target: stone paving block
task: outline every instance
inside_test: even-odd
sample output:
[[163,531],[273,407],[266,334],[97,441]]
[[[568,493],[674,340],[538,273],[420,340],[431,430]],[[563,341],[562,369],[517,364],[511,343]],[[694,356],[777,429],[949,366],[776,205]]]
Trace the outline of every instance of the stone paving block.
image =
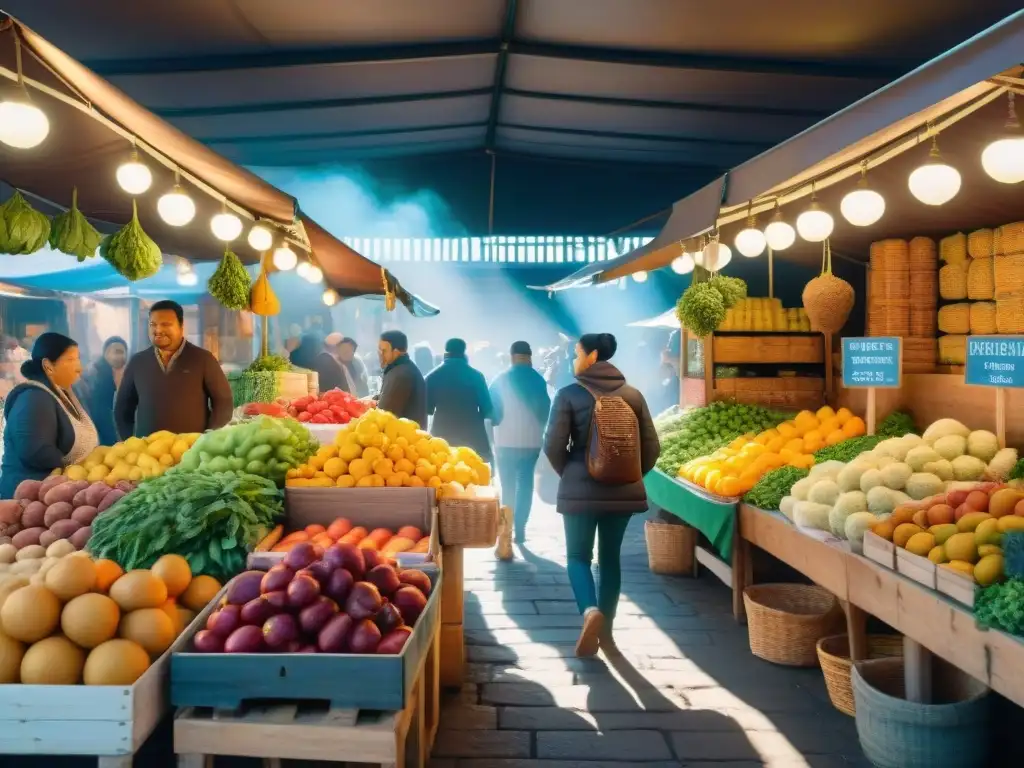
[[432,755],[438,757],[474,758],[479,757],[529,758],[531,750],[531,736],[528,732],[487,730],[459,730],[445,729],[438,732]]
[[492,600],[496,598],[501,600],[512,601],[528,601],[542,598],[556,600],[573,600],[574,596],[570,587],[566,584],[565,586],[558,585],[542,586],[530,586],[516,585],[497,590],[493,588],[489,590],[474,590],[468,594],[480,596],[481,600],[486,598]]
[[542,732],[537,734],[537,757],[543,759],[597,759],[647,761],[672,759],[672,755],[663,735],[657,731],[645,730],[628,731],[624,730],[607,733],[571,731],[567,732],[557,731]]
[[557,628],[578,628],[582,626],[582,619],[578,612],[569,615],[557,614],[531,615],[494,615],[466,616],[464,623],[465,629],[514,629],[518,628],[526,630]]
[[534,603],[530,601],[521,601],[505,602],[501,601],[481,603],[468,598],[465,603],[464,612],[466,616],[488,615],[501,616],[509,616],[536,615],[538,611]]
[[[676,761],[656,761],[648,762],[595,760],[549,760],[527,759],[514,760],[492,759],[467,759],[458,761],[458,768],[680,768],[680,763]],[[729,768],[728,764],[724,764],[725,768]]]
[[448,706],[442,706],[441,713],[441,726],[448,730],[497,730],[497,708],[483,705],[456,702]]
[[685,762],[689,760],[731,760],[796,761],[804,758],[807,753],[802,754],[782,733],[768,731],[738,731],[732,732],[705,732],[691,731],[684,733],[674,732],[670,734],[673,749],[677,757]]
[[700,720],[707,724],[709,718],[695,717],[703,713],[687,710],[679,710],[668,712],[636,711],[632,712],[579,712],[548,706],[533,707],[503,706],[498,709],[499,728],[517,730],[546,731],[585,731],[650,730],[667,731],[689,729],[690,720]]
[[[676,657],[681,655],[679,649],[695,645],[712,645],[712,637],[708,632],[675,630],[666,632],[656,629],[616,628],[613,633],[620,648],[636,649],[643,647],[643,653],[653,656]],[[491,645],[514,646],[544,644],[574,645],[580,632],[572,628],[534,629],[487,629],[465,630],[466,645]]]
[[661,693],[651,689],[644,690],[628,689],[616,683],[545,687],[532,683],[484,683],[481,690],[481,702],[491,705],[557,707],[586,712],[672,711],[686,707],[685,699],[678,693]]
[[[642,670],[631,669],[631,677],[635,676],[656,688],[682,689],[717,687],[721,684],[713,677],[693,663],[689,668],[670,671]],[[611,670],[603,672],[582,672],[576,674],[576,682],[584,684],[591,683],[608,678],[611,674]]]
[[760,690],[754,699],[748,694],[744,696],[739,695],[731,689],[722,687],[688,689],[685,695],[692,708],[699,709],[721,710],[750,708],[766,712],[815,713],[822,709],[822,704],[813,697],[797,691],[786,692]]

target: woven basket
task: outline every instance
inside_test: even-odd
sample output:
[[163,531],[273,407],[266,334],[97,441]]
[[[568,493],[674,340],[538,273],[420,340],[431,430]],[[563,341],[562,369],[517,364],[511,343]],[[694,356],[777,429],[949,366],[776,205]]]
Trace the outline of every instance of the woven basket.
[[980,229],[969,233],[967,240],[967,248],[969,256],[974,259],[986,257],[990,257],[994,254],[993,247],[993,230],[989,229]]
[[670,523],[648,519],[645,523],[645,536],[648,553],[649,567],[652,573],[664,575],[692,575],[697,537],[697,530],[687,525]]
[[[851,716],[855,714],[855,705],[851,681],[852,662],[850,658],[849,638],[847,634],[839,634],[819,639],[817,646],[818,659],[821,666],[830,700],[835,708],[844,713]],[[868,659],[902,657],[903,651],[902,636],[886,635],[868,635]]]
[[994,764],[990,750],[994,743],[989,731],[991,697],[983,684],[958,671],[955,680],[947,681],[937,674],[931,705],[906,701],[903,678],[905,664],[900,656],[856,662],[850,675],[855,703],[857,731],[861,747],[871,764],[880,768],[980,768]]
[[928,373],[934,371],[938,352],[938,341],[934,338],[903,338],[902,367],[904,373]]
[[899,336],[904,337],[910,335],[910,305],[908,300],[904,302],[873,302],[869,309],[869,315],[874,335],[885,336]]
[[1013,297],[1019,295],[1024,295],[1024,253],[1008,253],[994,258],[994,282],[995,288],[994,297],[997,299]]
[[936,335],[937,329],[937,313],[934,306],[921,309],[915,307],[911,307],[910,316],[910,338],[915,340],[919,339],[933,341]]
[[939,331],[948,334],[966,334],[970,332],[970,303],[958,303],[944,306],[938,310],[937,322]]
[[940,240],[939,245],[939,255],[941,260],[948,264],[963,263],[969,258],[967,248],[967,236],[963,233],[956,233]]
[[1020,221],[1004,225],[1000,228],[1000,238],[1001,252],[1009,254],[1014,253],[1024,252],[1024,221]]
[[994,259],[990,256],[972,258],[968,271],[967,286],[967,297],[975,300],[989,300],[995,297]]
[[976,335],[991,335],[997,333],[997,327],[996,304],[993,302],[973,302],[970,307],[970,318],[969,323],[970,329],[970,333]]
[[908,248],[908,260],[911,270],[918,268],[935,270],[938,259],[937,248],[935,241],[930,238],[924,237],[915,237],[909,241]]
[[440,537],[442,544],[475,548],[488,548],[494,546],[497,538],[500,518],[498,498],[445,498],[440,500],[438,516],[440,528]]
[[748,624],[750,648],[753,655],[774,663],[791,666],[810,667],[817,665],[816,643],[820,638],[834,633],[841,624],[842,612],[835,597],[821,587],[792,584],[763,584],[746,588],[743,595]]
[[959,300],[967,298],[968,276],[969,265],[965,262],[944,265],[939,271],[938,275],[939,295],[946,300]]
[[939,337],[938,342],[938,360],[941,364],[956,365],[964,365],[966,356],[966,341],[967,337],[964,335],[949,335]]
[[997,334],[1024,334],[1024,297],[996,300],[996,318]]
[[870,244],[869,259],[872,268],[884,271],[906,271],[909,265],[909,247],[907,241],[899,239],[887,239]]
[[993,241],[992,245],[993,255],[999,255],[1006,252],[1003,240],[1003,231],[1001,226],[993,230]]

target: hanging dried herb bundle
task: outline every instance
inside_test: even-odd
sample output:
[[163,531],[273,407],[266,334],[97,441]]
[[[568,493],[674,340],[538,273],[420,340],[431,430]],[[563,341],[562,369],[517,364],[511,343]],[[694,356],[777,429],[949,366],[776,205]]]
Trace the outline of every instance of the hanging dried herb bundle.
[[226,249],[216,270],[210,278],[207,285],[209,293],[225,307],[232,310],[244,310],[249,308],[252,280],[236,254]]
[[720,326],[726,315],[726,307],[721,293],[708,282],[692,283],[679,300],[677,306],[677,314],[682,326],[699,337],[705,337],[714,331]]
[[50,235],[51,227],[50,219],[44,214],[37,211],[24,199],[19,190],[15,190],[14,194],[0,206],[0,220],[4,221],[0,232],[0,252],[13,255],[34,253],[45,246]]
[[76,256],[79,262],[83,262],[86,258],[93,257],[103,238],[100,232],[95,229],[77,207],[77,187],[73,191],[71,209],[53,218],[49,241],[51,248],[69,255]]
[[830,244],[827,240],[823,246],[822,273],[807,283],[802,294],[802,301],[813,331],[837,334],[843,327],[854,305],[855,295],[853,287],[847,282],[833,275]]
[[103,239],[100,248],[100,254],[119,273],[132,282],[155,275],[162,267],[162,255],[159,247],[143,230],[138,220],[136,203],[133,199],[133,211],[131,220],[117,232]]

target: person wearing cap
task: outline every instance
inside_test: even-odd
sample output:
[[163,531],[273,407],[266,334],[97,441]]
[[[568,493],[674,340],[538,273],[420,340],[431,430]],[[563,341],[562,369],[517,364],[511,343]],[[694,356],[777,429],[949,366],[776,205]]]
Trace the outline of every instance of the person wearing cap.
[[410,419],[425,429],[427,425],[427,389],[423,376],[410,358],[408,339],[405,333],[397,330],[388,330],[381,334],[378,345],[378,357],[382,372],[382,380],[381,389],[376,401],[378,408],[389,412],[398,417]]
[[551,404],[546,382],[541,374],[533,367],[531,346],[525,341],[516,341],[510,348],[511,366],[496,378],[490,388],[496,461],[503,503],[513,511],[515,541],[523,544],[533,499],[535,471],[543,442],[544,429],[548,419]]
[[328,335],[325,341],[328,348],[341,366],[343,377],[342,389],[358,398],[365,398],[369,393],[367,374],[364,364],[356,355],[358,347],[357,342],[350,337],[344,337],[341,333],[335,332]]
[[431,429],[433,435],[446,439],[451,445],[469,447],[476,451],[484,461],[491,461],[492,455],[485,422],[491,416],[492,405],[484,375],[469,365],[466,353],[466,341],[454,337],[445,344],[444,362],[426,377],[427,391],[427,412],[434,417]]

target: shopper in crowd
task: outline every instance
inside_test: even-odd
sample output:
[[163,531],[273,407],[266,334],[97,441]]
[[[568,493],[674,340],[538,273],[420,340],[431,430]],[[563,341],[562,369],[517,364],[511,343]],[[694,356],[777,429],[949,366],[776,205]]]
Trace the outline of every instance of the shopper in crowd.
[[165,300],[154,303],[149,312],[149,334],[153,346],[132,356],[128,363],[115,400],[114,416],[119,436],[124,439],[134,435],[143,436],[164,430],[174,433],[194,433],[222,427],[232,418],[233,396],[226,377],[217,360],[210,352],[185,340],[183,308],[175,301]]
[[527,525],[533,500],[535,471],[543,441],[544,428],[548,418],[551,403],[546,382],[532,364],[532,349],[526,341],[513,342],[510,350],[511,366],[497,377],[490,387],[496,461],[503,503],[513,510],[515,542],[525,543]]
[[435,356],[431,347],[428,343],[423,342],[414,346],[412,354],[413,361],[423,376],[427,376],[440,363]]
[[11,499],[18,485],[25,479],[42,480],[55,470],[84,460],[99,444],[96,428],[72,389],[81,376],[82,368],[77,343],[69,337],[48,331],[39,336],[33,346],[30,358],[21,364],[21,372],[26,381],[14,388],[4,403],[5,427],[3,437],[4,448],[0,473],[0,498]]
[[[544,449],[556,473],[560,476],[556,510],[563,515],[567,553],[567,572],[584,624],[575,649],[578,656],[592,656],[602,647],[609,652],[615,649],[611,631],[621,588],[620,548],[631,515],[647,511],[647,499],[642,477],[653,468],[661,450],[647,402],[639,391],[628,385],[622,373],[610,362],[618,345],[612,334],[586,334],[574,345],[576,382],[557,391],[546,431]],[[635,417],[635,424],[616,423],[613,430],[599,429],[607,417],[594,413],[599,397],[606,414],[616,413],[623,400]],[[620,452],[617,458],[600,449],[602,443],[622,440],[623,435],[633,443],[632,450]],[[616,483],[591,475],[599,465],[616,470],[612,474],[635,477],[632,482]],[[600,579],[596,588],[591,567],[596,533]],[[637,466],[622,465],[633,460]]]
[[476,451],[484,461],[491,462],[492,456],[485,421],[491,417],[492,406],[485,377],[470,365],[466,352],[466,341],[457,338],[447,340],[443,363],[426,377],[427,393],[427,414],[433,416],[431,431],[433,435],[446,439],[452,446],[466,446]]
[[292,364],[298,367],[316,372],[318,376],[318,388],[320,392],[326,392],[336,388],[344,389],[345,382],[341,365],[331,352],[329,352],[321,335],[313,330],[302,335],[299,346],[291,352],[289,358]]
[[110,446],[118,442],[118,437],[113,412],[116,393],[121,384],[128,359],[128,344],[122,337],[109,337],[104,343],[102,355],[83,375],[75,389],[96,427],[101,445]]
[[341,333],[336,332],[329,335],[326,340],[327,346],[341,366],[343,377],[342,389],[359,398],[365,398],[369,393],[367,371],[363,362],[357,355],[358,346],[356,341],[349,337],[343,337]]
[[427,403],[426,384],[422,373],[409,357],[408,339],[402,331],[390,330],[381,334],[378,346],[378,356],[382,371],[382,381],[381,390],[377,399],[377,407],[400,417],[413,420],[423,428],[427,426]]

